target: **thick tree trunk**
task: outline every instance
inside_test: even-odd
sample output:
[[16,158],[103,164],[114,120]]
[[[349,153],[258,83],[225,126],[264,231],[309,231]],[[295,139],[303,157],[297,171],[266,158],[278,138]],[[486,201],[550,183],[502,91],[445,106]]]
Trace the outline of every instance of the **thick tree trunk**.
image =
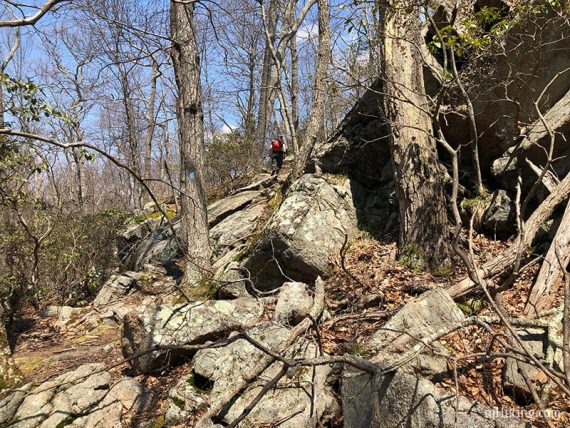
[[189,4],[171,2],[171,30],[173,42],[172,56],[178,93],[177,106],[179,125],[181,208],[181,234],[186,248],[187,266],[184,281],[187,287],[211,275],[211,250],[209,242],[207,213],[203,188],[203,163],[204,149],[203,114],[199,57],[196,43],[194,25],[194,4]]
[[428,106],[423,80],[422,59],[418,48],[422,42],[419,13],[413,1],[407,0],[402,2],[393,1],[380,3],[382,17],[384,61],[383,66],[383,82],[385,97],[385,115],[392,132],[389,139],[396,182],[396,189],[400,215],[400,256],[409,264],[417,268],[436,268],[447,261],[447,245],[448,223],[444,190],[444,175],[438,160],[436,145],[433,135],[431,118],[427,112]]
[[313,104],[305,135],[305,141],[301,149],[302,153],[296,165],[298,171],[302,171],[311,155],[313,149],[321,133],[325,111],[325,106],[328,72],[328,68],[332,58],[331,45],[330,18],[329,2],[326,0],[318,0],[318,10],[319,44],[313,92]]

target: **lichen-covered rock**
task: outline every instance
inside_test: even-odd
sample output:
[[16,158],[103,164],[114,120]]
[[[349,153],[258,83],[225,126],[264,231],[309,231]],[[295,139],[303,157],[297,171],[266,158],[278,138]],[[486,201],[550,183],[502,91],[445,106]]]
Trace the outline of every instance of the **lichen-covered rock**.
[[214,257],[219,258],[227,252],[245,243],[252,235],[256,230],[258,226],[258,221],[266,208],[264,204],[253,205],[230,215],[220,222],[210,230],[210,237],[212,249]]
[[273,320],[286,325],[297,325],[309,312],[313,303],[313,299],[309,294],[306,284],[298,282],[288,282],[283,284],[279,294],[277,303],[275,309]]
[[[472,402],[462,397],[456,398],[453,394],[439,389],[430,381],[399,371],[386,374],[379,381],[377,394],[372,389],[373,382],[370,375],[349,370],[344,373],[341,385],[342,403],[345,428],[393,428],[402,427],[443,428],[461,427],[478,428],[522,428],[528,426],[517,418],[505,416],[505,414],[476,402]],[[373,411],[376,406],[377,419],[373,420]]]
[[66,373],[40,385],[34,390],[28,393],[19,406],[13,418],[13,426],[20,428],[29,427],[54,427],[64,423],[75,415],[90,409],[104,398],[109,388],[109,375],[103,364],[86,364],[71,372]]
[[263,313],[263,305],[252,299],[243,298],[234,300],[204,301],[173,305],[165,305],[146,307],[130,312],[124,319],[122,331],[122,350],[125,357],[130,358],[134,370],[139,373],[147,373],[165,364],[173,362],[178,358],[187,354],[181,350],[168,352],[159,350],[155,350],[135,358],[131,358],[143,351],[154,349],[162,345],[173,346],[203,342],[220,338],[235,330],[239,330],[255,325]]
[[150,409],[154,399],[154,394],[148,390],[136,380],[131,378],[125,378],[120,380],[112,386],[102,401],[92,410],[85,416],[74,420],[70,426],[80,428],[101,428],[111,426],[129,426],[129,422],[122,415],[126,413],[131,417],[141,416]]
[[178,382],[169,392],[164,414],[165,422],[168,426],[182,424],[188,422],[188,419],[194,416],[199,412],[206,411],[209,405],[207,398],[207,392],[202,390],[195,385],[193,375],[189,375],[180,379]]
[[234,299],[242,297],[251,297],[247,290],[246,277],[242,271],[242,269],[237,262],[230,262],[221,272],[216,275],[219,278],[217,288],[217,297],[223,299]]
[[[445,290],[437,288],[426,292],[416,299],[409,302],[378,331],[373,335],[366,346],[366,350],[375,356],[372,361],[387,363],[397,361],[405,351],[410,349],[417,344],[417,340],[412,339],[407,333],[417,338],[426,337],[437,332],[442,329],[453,326],[464,320],[465,316]],[[409,362],[405,367],[421,373],[426,376],[435,376],[447,370],[447,363],[445,358],[446,350],[436,342],[430,346],[440,352],[432,353],[428,350]]]
[[261,193],[257,190],[250,190],[238,193],[219,200],[213,203],[208,206],[208,219],[210,227],[213,227],[229,216],[241,210],[261,195]]
[[257,288],[264,289],[280,286],[284,278],[283,274],[296,281],[311,282],[319,275],[327,274],[334,265],[334,259],[338,257],[346,236],[351,237],[356,231],[356,212],[352,199],[348,180],[345,178],[337,179],[337,184],[332,184],[323,178],[308,174],[303,176],[292,185],[284,201],[271,218],[262,235],[252,249],[251,254],[243,265],[249,269],[257,283]]
[[120,300],[135,290],[140,274],[136,272],[125,272],[118,275],[112,275],[104,284],[93,302],[93,306],[102,306]]
[[[268,392],[254,408],[244,422],[244,426],[260,426],[280,420],[280,427],[300,427],[315,426],[318,422],[325,423],[328,418],[337,412],[338,408],[334,395],[326,381],[331,368],[323,366],[318,368],[301,367],[282,378],[275,388]],[[200,350],[193,359],[194,383],[199,379],[203,384],[208,383],[208,402],[212,405],[218,404],[224,399],[226,391],[231,391],[242,378],[250,376],[253,365],[264,356],[263,352],[241,339],[223,348]],[[235,401],[228,410],[224,420],[228,422],[235,420],[257,395],[267,381],[276,375],[281,368],[281,363],[274,363],[259,376]],[[266,323],[246,331],[250,336],[270,348],[274,349],[286,340],[289,331],[283,326],[275,323]],[[317,356],[319,352],[316,345],[301,339],[286,352],[287,357],[308,358]]]

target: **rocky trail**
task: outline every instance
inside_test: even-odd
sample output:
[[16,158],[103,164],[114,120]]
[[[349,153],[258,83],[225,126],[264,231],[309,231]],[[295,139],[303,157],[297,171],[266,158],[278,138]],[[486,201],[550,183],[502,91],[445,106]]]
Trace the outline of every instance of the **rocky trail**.
[[[53,307],[20,320],[14,355],[30,383],[0,401],[0,420],[3,425],[16,427],[87,426],[235,426],[329,426],[366,427],[375,416],[370,412],[380,411],[382,426],[391,427],[408,420],[413,426],[452,426],[457,423],[475,427],[512,427],[525,425],[517,416],[529,406],[527,386],[499,366],[474,366],[452,357],[483,352],[494,346],[478,325],[469,322],[471,315],[492,316],[487,304],[479,298],[456,304],[444,291],[466,274],[458,261],[449,274],[418,273],[395,260],[396,244],[390,239],[382,241],[356,229],[357,217],[353,204],[341,202],[351,197],[346,176],[306,175],[292,187],[283,200],[279,189],[286,175],[275,181],[263,175],[245,188],[211,205],[212,239],[218,261],[217,281],[187,291],[190,301],[181,298],[178,285],[175,243],[167,227],[155,224],[145,232],[146,222],[130,228],[121,239],[129,244],[125,258],[135,270],[118,273],[107,281],[92,304],[83,308]],[[478,262],[483,263],[501,253],[507,244],[477,235],[473,241]],[[514,313],[520,309],[535,271],[520,279],[505,300]],[[388,368],[379,381],[384,392],[377,407],[370,406],[376,381],[366,370],[366,361]],[[418,351],[416,338],[431,336],[461,323],[466,326]],[[564,399],[557,402],[555,389],[552,403],[560,423],[566,418]],[[520,413],[503,414],[495,409],[514,406]],[[326,248],[314,237],[329,234]],[[313,365],[320,359],[331,363]],[[542,427],[541,418],[532,421]],[[493,327],[499,335],[502,327]],[[455,396],[459,382],[460,396]]]

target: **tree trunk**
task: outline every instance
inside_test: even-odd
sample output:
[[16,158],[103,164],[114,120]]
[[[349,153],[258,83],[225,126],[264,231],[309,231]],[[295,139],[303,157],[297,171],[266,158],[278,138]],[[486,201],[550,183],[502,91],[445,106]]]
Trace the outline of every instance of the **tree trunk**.
[[194,25],[194,4],[172,3],[170,11],[171,15],[171,30],[173,42],[172,56],[178,93],[177,108],[179,125],[181,208],[181,235],[186,252],[187,263],[184,283],[187,287],[211,275],[211,250],[209,242],[207,213],[203,188],[203,165],[204,149],[203,114],[199,56],[196,44]]
[[12,356],[12,353],[9,345],[7,332],[5,326],[4,317],[0,315],[0,391],[7,388],[12,388],[21,385],[24,379]]
[[318,8],[319,44],[313,92],[313,104],[306,131],[305,143],[301,149],[302,153],[297,164],[297,171],[302,171],[311,155],[313,149],[321,133],[325,109],[326,92],[327,88],[328,68],[332,58],[331,47],[330,17],[329,2],[325,0],[317,0]]
[[397,196],[400,215],[400,257],[415,268],[437,268],[447,261],[447,241],[448,223],[444,190],[444,175],[438,160],[436,145],[433,135],[431,118],[427,112],[428,104],[425,94],[421,54],[418,47],[423,42],[418,11],[411,0],[407,0],[394,6],[395,1],[379,3],[382,18],[384,62],[383,67],[384,105],[386,118],[391,129],[389,141],[394,169]]
[[[144,174],[143,179],[150,179],[152,174],[152,145],[154,136],[154,132],[156,124],[155,117],[155,108],[156,98],[157,82],[160,72],[157,61],[153,57],[152,62],[152,69],[151,86],[147,116],[147,129],[145,145]],[[145,194],[143,201],[147,202],[151,200],[150,195]]]
[[274,76],[275,72],[274,61],[272,56],[270,44],[274,43],[277,16],[276,12],[277,4],[277,0],[270,0],[268,11],[268,26],[271,38],[267,39],[263,57],[259,103],[258,118],[255,143],[254,146],[254,158],[261,160],[265,152],[265,141],[269,122],[272,110]]

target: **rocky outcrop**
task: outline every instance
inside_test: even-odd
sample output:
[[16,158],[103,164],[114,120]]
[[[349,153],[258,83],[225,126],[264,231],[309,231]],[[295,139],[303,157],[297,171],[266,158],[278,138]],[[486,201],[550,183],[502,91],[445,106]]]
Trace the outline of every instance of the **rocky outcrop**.
[[284,277],[298,281],[313,282],[317,276],[327,274],[334,265],[334,259],[338,257],[346,236],[349,240],[357,230],[356,212],[352,199],[348,180],[344,179],[337,184],[332,184],[323,178],[313,175],[304,175],[292,185],[284,201],[271,218],[262,235],[254,245],[249,256],[244,265],[250,272],[259,289],[269,289],[282,285]]
[[[183,350],[171,351],[154,350],[158,347],[167,345],[172,346],[199,343],[209,340],[220,339],[235,330],[240,330],[255,325],[260,319],[263,314],[263,305],[251,299],[243,298],[229,301],[207,301],[191,302],[184,304],[143,307],[139,310],[132,311],[124,319],[122,331],[122,345],[123,355],[127,358],[131,358],[131,364],[136,373],[148,373],[164,364],[173,364],[180,358],[189,354]],[[143,355],[134,357],[143,351],[150,351]]]
[[[375,362],[392,363],[398,361],[404,352],[411,349],[419,343],[417,339],[429,336],[439,331],[456,325],[465,319],[465,316],[445,290],[437,288],[426,292],[418,298],[409,302],[378,331],[371,338],[365,349],[374,356],[371,360]],[[447,362],[445,356],[449,352],[436,342],[430,345],[430,349],[426,350],[406,364],[403,368],[428,377],[435,377],[447,371]]]
[[33,390],[30,384],[0,400],[0,425],[20,428],[51,427],[67,426],[76,427],[127,426],[133,418],[144,414],[150,407],[155,396],[134,379],[126,378],[113,383],[104,364],[86,364],[74,370],[43,383]]
[[[193,414],[219,402],[227,390],[232,390],[240,379],[249,375],[253,361],[258,361],[264,354],[248,342],[241,339],[223,348],[202,350],[197,353],[193,360],[193,373],[169,392],[172,398],[166,409],[166,423],[180,423],[184,416]],[[279,426],[292,428],[314,426],[319,422],[323,423],[339,410],[331,389],[325,382],[330,369],[326,367],[300,368],[281,379],[275,388],[269,391],[253,409],[244,422],[244,426],[260,426],[279,422]],[[223,418],[228,422],[235,420],[253,400],[267,381],[275,376],[281,367],[281,363],[274,363],[233,402]],[[287,338],[288,331],[284,326],[273,323],[267,323],[248,330],[247,334],[273,350]],[[319,351],[314,344],[302,340],[289,349],[287,357],[315,357]]]
[[[226,198],[217,201],[208,206],[208,219],[211,230],[212,244],[215,257],[220,258],[227,252],[243,243],[257,227],[257,221],[263,211],[263,202],[267,201],[266,191],[258,190],[253,190],[249,189],[240,191]],[[181,256],[181,252],[178,243],[174,237],[173,231],[178,234],[180,226],[179,220],[175,220],[168,224],[164,224],[158,227],[136,245],[126,265],[131,266],[136,270],[141,270],[145,264],[156,263],[168,265]],[[262,179],[257,187],[262,188],[267,179]]]
[[438,388],[430,381],[400,371],[385,374],[378,382],[378,389],[374,392],[372,379],[370,375],[346,372],[342,384],[341,392],[345,428],[368,428],[427,427],[448,428],[457,427],[484,428],[520,428],[529,426],[516,418],[506,416],[499,411],[454,395]]

